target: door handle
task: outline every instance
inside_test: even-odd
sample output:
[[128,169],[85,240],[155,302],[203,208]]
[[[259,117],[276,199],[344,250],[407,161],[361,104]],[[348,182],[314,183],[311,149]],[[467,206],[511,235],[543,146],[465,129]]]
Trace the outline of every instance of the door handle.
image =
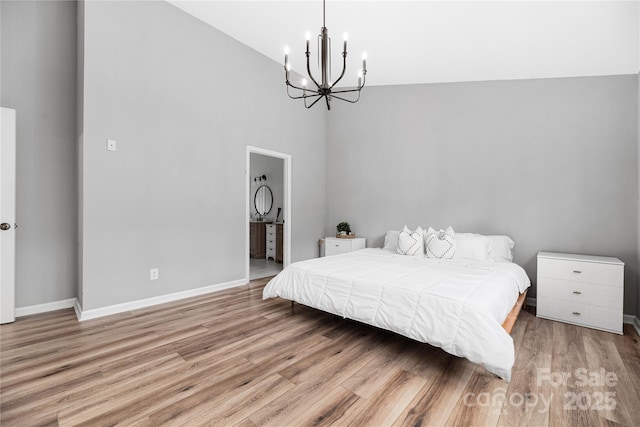
[[8,223],[3,223],[1,224],[0,225],[0,230],[1,230],[5,231],[10,229],[11,227],[12,226]]

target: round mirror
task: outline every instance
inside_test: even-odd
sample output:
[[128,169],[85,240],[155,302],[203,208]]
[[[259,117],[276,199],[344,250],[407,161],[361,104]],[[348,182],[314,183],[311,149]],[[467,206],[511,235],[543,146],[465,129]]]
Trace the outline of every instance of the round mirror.
[[270,187],[266,185],[261,185],[257,190],[255,194],[254,201],[254,205],[257,213],[262,216],[267,214],[271,211],[273,203],[273,196]]

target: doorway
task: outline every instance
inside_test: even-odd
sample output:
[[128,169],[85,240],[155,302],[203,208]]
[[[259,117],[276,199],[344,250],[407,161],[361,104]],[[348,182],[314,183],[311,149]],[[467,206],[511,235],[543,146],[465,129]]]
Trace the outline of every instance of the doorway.
[[246,169],[247,173],[246,208],[247,228],[246,273],[247,280],[273,276],[279,273],[290,261],[290,244],[291,240],[290,225],[290,180],[291,160],[290,155],[256,147],[248,146]]

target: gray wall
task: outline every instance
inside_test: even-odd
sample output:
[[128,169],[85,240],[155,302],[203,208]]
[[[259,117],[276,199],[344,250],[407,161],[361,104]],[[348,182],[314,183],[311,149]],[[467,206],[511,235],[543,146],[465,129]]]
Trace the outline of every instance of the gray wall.
[[[317,238],[323,233],[325,215],[325,113],[322,109],[308,110],[286,97],[281,66],[165,2],[88,2],[84,3],[84,32],[81,36],[84,47],[82,174],[82,275],[83,309],[89,309],[241,279],[245,276],[246,245],[245,178],[246,145],[254,145],[292,155],[292,261],[315,256]],[[106,150],[107,138],[117,139],[119,149],[113,153]],[[159,267],[160,281],[149,281],[149,268]]]
[[77,273],[76,241],[77,237],[77,207],[75,134],[76,118],[76,2],[62,2],[4,1],[0,2],[1,28],[1,105],[17,110],[16,209],[18,228],[16,235],[16,308],[72,298],[76,295]]
[[[77,4],[79,38],[76,43],[76,2],[0,2],[2,50],[1,103],[18,111],[18,174],[17,307],[29,306],[88,294],[84,309],[93,308],[238,279],[244,277],[244,176],[246,144],[293,154],[293,260],[315,257],[317,237],[334,233],[336,222],[347,218],[357,234],[368,237],[370,246],[380,245],[385,230],[405,225],[453,226],[459,231],[511,234],[517,242],[516,257],[535,281],[535,253],[541,249],[617,255],[627,263],[625,313],[640,313],[637,273],[640,253],[640,231],[638,191],[640,75],[634,76],[367,88],[358,106],[335,104],[329,117],[320,109],[308,111],[283,96],[282,67],[165,3],[89,3],[86,15],[83,1]],[[120,150],[112,154],[105,150],[106,138],[117,138]],[[161,281],[149,282],[147,269],[159,266]],[[77,185],[87,197],[79,202],[81,217],[77,219]],[[85,77],[84,45],[87,41],[87,73]],[[77,182],[76,167],[86,178]]]
[[347,219],[357,234],[368,238],[367,246],[381,246],[385,231],[405,225],[444,228],[450,224],[456,231],[508,234],[516,241],[515,261],[523,265],[534,282],[536,277],[536,252],[543,250],[617,256],[625,262],[625,314],[636,312],[638,260],[637,227],[638,162],[637,75],[613,77],[576,78],[378,87],[367,88],[357,106],[337,104],[329,116],[327,136],[327,218],[325,233],[332,233],[340,220]]
[[[273,197],[273,202],[272,209],[266,216],[275,221],[277,216],[278,208],[282,208],[280,219],[282,221],[284,214],[284,193],[283,188],[284,168],[284,159],[276,158],[255,153],[251,153],[250,163],[251,175],[251,185],[249,201],[250,207],[250,214],[256,215],[254,200],[256,192],[261,185],[266,185],[271,189]],[[253,178],[262,175],[267,176],[267,181],[258,182],[254,183]]]

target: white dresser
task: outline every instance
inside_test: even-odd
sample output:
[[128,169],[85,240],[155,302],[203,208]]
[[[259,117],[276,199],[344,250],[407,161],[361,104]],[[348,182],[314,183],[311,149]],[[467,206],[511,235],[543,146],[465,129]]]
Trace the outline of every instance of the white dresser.
[[546,252],[539,252],[537,256],[537,317],[550,319],[621,334],[623,330],[624,264],[619,258]]
[[349,252],[360,249],[364,249],[366,246],[366,239],[357,237],[355,238],[347,238],[325,237],[325,256],[335,255]]
[[266,259],[273,258],[271,259],[276,260],[276,224],[266,224],[266,232],[265,236],[266,244]]

